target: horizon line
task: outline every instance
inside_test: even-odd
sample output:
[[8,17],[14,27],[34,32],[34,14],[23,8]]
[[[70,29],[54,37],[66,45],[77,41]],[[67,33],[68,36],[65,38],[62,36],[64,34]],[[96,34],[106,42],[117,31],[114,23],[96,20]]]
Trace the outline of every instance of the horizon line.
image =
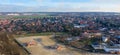
[[[81,13],[79,12],[72,12],[66,11],[68,12],[62,11],[61,11],[55,12],[57,11],[53,12],[55,11],[51,12],[47,12],[49,11],[43,12],[25,12],[27,11],[23,12],[19,11],[21,12],[13,12],[13,13]],[[90,12],[90,13],[94,12],[97,13],[95,12],[106,13],[120,13],[120,12],[115,12],[103,11],[83,11],[84,12]],[[1,13],[12,13],[12,12],[13,11],[8,11],[10,12],[0,12]],[[81,11],[81,12],[82,12],[82,11]]]

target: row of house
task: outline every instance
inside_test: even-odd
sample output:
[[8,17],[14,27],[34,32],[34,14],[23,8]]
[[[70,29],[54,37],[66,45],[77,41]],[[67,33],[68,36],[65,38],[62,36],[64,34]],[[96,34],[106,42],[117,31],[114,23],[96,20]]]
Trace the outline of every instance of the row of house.
[[[116,36],[118,37],[114,37],[117,42],[118,40],[119,43],[117,43],[111,40],[110,37],[102,37],[102,41],[101,39],[102,43],[97,43],[91,44],[92,47],[97,50],[97,49],[101,49],[105,51],[106,52],[115,53],[119,53],[120,51],[120,40],[120,36]],[[108,44],[108,42],[109,42],[109,43]]]

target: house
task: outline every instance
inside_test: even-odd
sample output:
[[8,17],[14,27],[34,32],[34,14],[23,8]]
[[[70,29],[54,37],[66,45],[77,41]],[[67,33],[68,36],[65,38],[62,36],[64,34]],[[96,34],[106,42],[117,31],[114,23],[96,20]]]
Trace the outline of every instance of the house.
[[106,52],[114,53],[112,52],[116,53],[114,52],[120,52],[120,46],[115,46],[117,45],[111,46],[110,46],[104,43],[101,44],[95,43],[91,45],[95,50],[102,49]]
[[104,37],[103,35],[102,40],[103,42],[107,42],[109,38],[108,37]]
[[88,26],[90,26],[86,24],[76,25],[75,23],[74,27],[77,28],[83,28]]
[[101,28],[98,30],[103,31],[107,30],[107,28]]
[[96,43],[96,42],[90,45],[95,49],[104,49],[104,47],[106,44],[105,43],[99,44],[101,43]]
[[104,50],[107,52],[120,52],[120,46],[108,46],[104,47]]
[[110,30],[109,33],[114,34],[115,32],[116,31]]
[[10,16],[19,16],[21,14],[13,13],[11,13],[6,15]]

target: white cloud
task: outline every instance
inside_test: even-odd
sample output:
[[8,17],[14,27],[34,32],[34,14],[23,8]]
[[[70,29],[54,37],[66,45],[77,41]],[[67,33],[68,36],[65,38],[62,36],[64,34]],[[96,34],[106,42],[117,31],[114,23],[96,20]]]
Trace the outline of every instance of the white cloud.
[[[57,11],[61,12],[59,11],[70,12],[77,12],[92,11],[100,11],[104,12],[104,11],[108,12],[112,11],[110,12],[120,12],[120,6],[119,8],[120,2],[120,0],[93,0],[90,2],[86,2],[82,3],[78,2],[77,3],[73,2],[56,2],[52,3],[48,2],[44,2],[47,0],[35,0],[37,4],[27,5],[29,6],[23,6],[27,4],[22,3],[12,3],[12,5],[9,4],[11,3],[5,3],[10,6],[6,6],[4,2],[4,5],[0,5],[0,12],[3,11],[20,11],[25,12],[23,11],[30,12],[34,11],[33,12],[35,11],[38,12],[36,11],[41,12],[59,12]],[[48,0],[46,1],[50,1],[52,0]]]
[[108,4],[112,4],[110,3],[115,4],[120,3],[120,0],[92,0],[92,2],[96,3],[100,4],[98,3],[103,3],[104,5],[104,3]]

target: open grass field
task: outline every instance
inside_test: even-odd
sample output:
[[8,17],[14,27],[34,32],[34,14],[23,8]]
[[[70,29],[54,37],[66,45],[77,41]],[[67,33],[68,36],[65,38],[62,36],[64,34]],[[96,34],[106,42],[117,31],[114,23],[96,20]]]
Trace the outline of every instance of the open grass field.
[[25,43],[30,41],[34,41],[35,38],[41,38],[42,39],[41,43],[42,43],[41,45],[38,41],[36,45],[30,46],[25,47],[30,50],[31,54],[32,55],[82,55],[80,53],[73,50],[64,46],[65,45],[60,45],[59,43],[59,46],[62,46],[61,50],[53,49],[47,49],[43,47],[46,46],[51,46],[56,44],[57,43],[50,38],[53,36],[32,36],[28,37],[18,38],[16,39],[22,43]]
[[0,15],[0,19],[31,19],[36,18],[40,18],[40,19],[45,17],[48,18],[52,18],[56,16],[43,15],[26,15],[14,16],[9,16],[5,15],[7,16],[3,15]]
[[27,33],[19,35],[15,35],[15,37],[23,37],[36,36],[46,36],[55,35],[53,34],[58,35],[62,35],[67,34],[69,33],[61,32],[55,32],[57,33],[53,32],[44,32],[40,33]]
[[25,18],[42,18],[46,17],[50,18],[54,16],[44,15],[22,15],[20,16],[16,16],[12,17],[15,19],[22,18],[24,19]]

